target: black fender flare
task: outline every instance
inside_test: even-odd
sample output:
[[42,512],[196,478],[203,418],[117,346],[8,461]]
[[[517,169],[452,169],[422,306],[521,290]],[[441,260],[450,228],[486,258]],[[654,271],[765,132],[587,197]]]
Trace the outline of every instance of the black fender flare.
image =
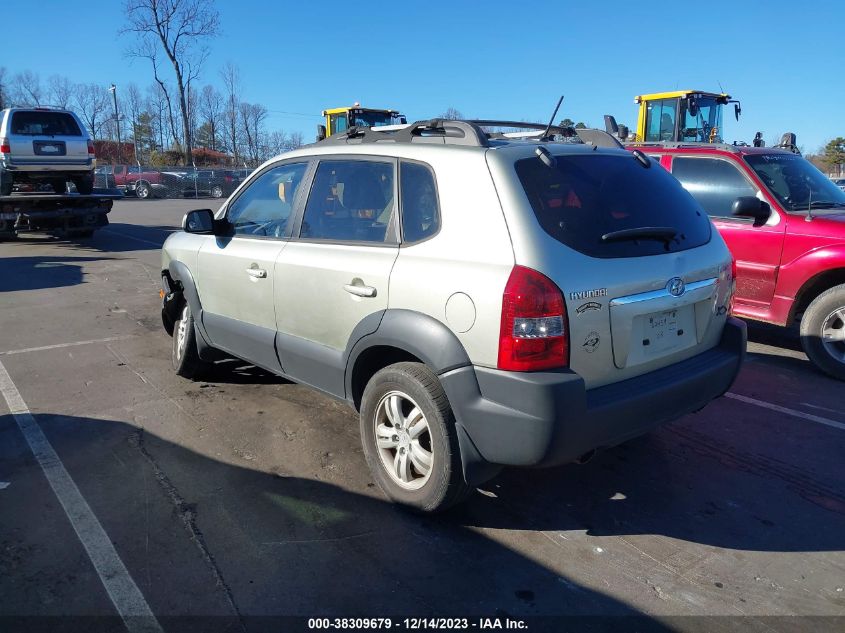
[[[446,325],[432,317],[416,311],[399,309],[388,309],[382,314],[373,314],[359,325],[363,331],[373,332],[356,338],[355,331],[350,339],[351,346],[345,355],[345,365],[344,386],[347,399],[352,400],[352,381],[355,365],[362,354],[373,347],[385,346],[395,348],[411,354],[420,359],[438,376],[462,367],[468,367],[472,364],[462,343]],[[477,485],[495,475],[502,467],[485,461],[478,451],[461,423],[458,412],[460,408],[451,403],[455,414],[464,478],[471,485]],[[375,321],[380,315],[380,322],[374,330]]]
[[[472,364],[462,344],[450,329],[443,323],[432,317],[416,311],[400,309],[389,309],[380,314],[372,314],[359,324],[359,328],[372,332],[356,338],[354,331],[350,339],[351,346],[345,355],[345,368],[344,385],[347,396],[352,393],[352,378],[354,367],[361,354],[372,347],[385,346],[400,349],[417,357],[437,375]],[[367,320],[380,317],[380,321],[375,329]]]
[[195,329],[198,336],[196,338],[200,357],[208,356],[207,350],[211,350],[210,340],[202,322],[202,305],[199,297],[194,278],[189,269],[182,261],[171,260],[168,266],[168,271],[172,279],[180,284],[183,296],[189,305],[194,318]]

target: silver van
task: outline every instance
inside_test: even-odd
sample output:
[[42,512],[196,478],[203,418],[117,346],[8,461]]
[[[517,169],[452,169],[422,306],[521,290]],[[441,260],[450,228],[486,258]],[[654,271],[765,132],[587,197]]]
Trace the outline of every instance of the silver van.
[[9,195],[15,183],[50,184],[56,193],[65,194],[68,181],[72,181],[80,194],[91,194],[94,182],[95,157],[93,143],[79,118],[72,111],[37,107],[33,108],[10,108],[0,111],[0,195]]

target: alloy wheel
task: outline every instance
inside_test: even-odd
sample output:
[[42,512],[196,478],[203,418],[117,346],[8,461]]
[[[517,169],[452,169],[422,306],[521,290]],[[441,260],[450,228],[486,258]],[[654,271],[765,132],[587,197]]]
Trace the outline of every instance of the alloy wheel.
[[419,490],[429,481],[432,472],[433,460],[432,436],[428,422],[420,407],[409,395],[400,391],[394,390],[384,395],[378,403],[373,420],[373,430],[379,455],[382,465],[390,477],[398,486],[410,490]]

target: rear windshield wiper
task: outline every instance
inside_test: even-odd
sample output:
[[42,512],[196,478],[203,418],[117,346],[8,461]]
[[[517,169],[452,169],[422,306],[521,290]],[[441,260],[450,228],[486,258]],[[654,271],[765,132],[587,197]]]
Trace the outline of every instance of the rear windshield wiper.
[[601,240],[605,242],[631,241],[642,240],[656,240],[668,243],[675,239],[678,234],[677,229],[670,227],[638,227],[636,228],[626,229],[615,231],[602,235]]

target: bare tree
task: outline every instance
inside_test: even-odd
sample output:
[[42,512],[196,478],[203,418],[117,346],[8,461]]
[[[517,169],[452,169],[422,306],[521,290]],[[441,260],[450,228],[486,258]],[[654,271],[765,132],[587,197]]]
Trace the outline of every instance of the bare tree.
[[9,88],[8,84],[7,71],[5,67],[0,66],[0,109],[4,109],[10,105],[8,92]]
[[205,85],[200,95],[199,104],[200,115],[205,123],[210,127],[210,150],[217,150],[217,137],[220,131],[220,126],[224,105],[223,97],[217,89],[210,85]]
[[57,75],[52,75],[48,80],[49,99],[52,105],[56,105],[63,109],[67,109],[70,105],[73,97],[74,87],[66,77]]
[[93,139],[97,139],[100,135],[104,124],[107,118],[108,104],[108,93],[104,87],[91,82],[90,84],[79,84],[75,86],[73,98],[74,108],[89,131]]
[[129,113],[135,157],[136,161],[139,160],[138,155],[138,122],[140,117],[144,110],[144,105],[141,93],[137,85],[131,82],[126,88],[126,96],[125,100]]
[[257,162],[263,155],[267,153],[262,147],[264,144],[264,122],[267,117],[267,111],[266,107],[260,104],[250,104],[242,101],[239,105],[239,111],[248,149],[248,155],[253,162]]
[[187,164],[191,164],[191,128],[189,117],[188,93],[208,54],[206,41],[219,33],[219,14],[214,8],[211,0],[126,0],[125,9],[129,24],[123,31],[135,33],[138,39],[136,46],[129,51],[130,55],[149,58],[153,64],[157,83],[159,79],[155,56],[151,57],[155,41],[159,43],[173,68],[181,115],[184,140],[184,157]]
[[303,145],[303,136],[301,132],[294,132],[288,136],[286,144],[285,151],[290,151],[298,148]]
[[39,75],[28,70],[14,75],[11,93],[11,98],[17,105],[28,106],[33,106],[41,104],[44,95]]
[[453,120],[459,120],[464,118],[461,112],[455,108],[450,106],[444,113],[440,114],[438,118],[442,119]]
[[238,108],[240,87],[240,73],[238,67],[229,61],[219,73],[223,81],[225,89],[224,117],[226,126],[226,138],[229,151],[233,154],[235,165],[239,164],[238,140],[239,120]]

